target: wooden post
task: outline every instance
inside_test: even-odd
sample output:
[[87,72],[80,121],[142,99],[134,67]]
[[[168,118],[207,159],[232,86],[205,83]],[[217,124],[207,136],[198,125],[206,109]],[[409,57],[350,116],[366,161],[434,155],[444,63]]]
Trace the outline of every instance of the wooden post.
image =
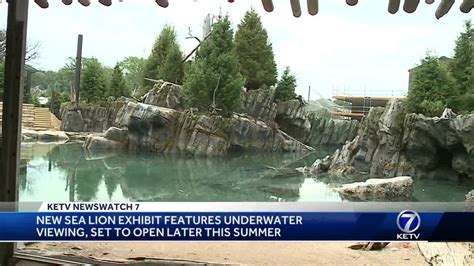
[[311,87],[312,86],[309,86],[308,91],[308,100],[307,100],[309,104],[310,99]]
[[75,70],[75,87],[74,85],[75,93],[75,97],[76,105],[77,109],[79,107],[80,99],[80,80],[81,76],[82,58],[82,49],[83,37],[80,33],[78,36],[77,47],[76,63]]
[[26,83],[24,92],[25,94],[23,98],[23,103],[31,103],[31,86],[32,74],[34,74],[30,71],[26,71]]
[[[14,203],[12,211],[17,210],[18,194],[18,181],[20,152],[21,132],[21,126],[23,91],[24,89],[23,84],[27,28],[28,4],[28,0],[8,0],[8,14],[6,38],[5,77],[2,128],[2,142],[0,166],[0,202],[10,202]],[[14,243],[0,243],[0,265],[10,265],[15,247]]]

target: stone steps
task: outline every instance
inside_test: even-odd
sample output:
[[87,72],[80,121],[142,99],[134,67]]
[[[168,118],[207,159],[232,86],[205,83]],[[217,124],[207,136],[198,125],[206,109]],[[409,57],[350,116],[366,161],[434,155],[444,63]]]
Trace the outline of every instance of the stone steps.
[[[55,128],[52,122],[52,115],[48,108],[38,107],[33,106],[35,105],[29,104],[22,104],[22,124],[24,128],[36,130],[50,130]],[[4,103],[0,102],[0,124],[2,121],[2,116],[3,104]]]

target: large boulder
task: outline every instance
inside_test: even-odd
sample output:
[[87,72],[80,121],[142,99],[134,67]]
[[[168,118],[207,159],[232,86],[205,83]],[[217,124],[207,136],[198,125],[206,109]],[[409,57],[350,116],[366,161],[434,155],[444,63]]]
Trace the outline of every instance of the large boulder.
[[[236,114],[229,118],[218,116],[195,115],[188,112],[182,112],[172,109],[140,103],[130,102],[118,111],[115,123],[118,127],[128,128],[128,148],[132,150],[144,150],[159,153],[175,153],[195,155],[223,155],[230,152],[237,151],[282,152],[306,152],[312,149],[283,132],[261,121],[249,116]],[[84,146],[88,148],[93,147],[93,143]],[[98,138],[98,142],[104,140]]]
[[250,90],[242,93],[241,100],[241,108],[240,113],[243,113],[264,121],[274,121],[277,111],[277,106],[274,102],[274,87],[270,87],[272,88],[266,89]]
[[81,112],[77,110],[72,110],[66,109],[62,112],[61,119],[62,123],[61,124],[61,130],[72,132],[79,132],[83,131],[84,125],[84,121],[82,117]]
[[179,110],[184,110],[184,99],[182,90],[181,86],[168,82],[161,80],[160,79],[153,87],[145,96],[144,103],[147,104],[163,107]]
[[26,129],[22,129],[22,142],[26,142],[24,143],[31,142],[66,142],[70,139],[69,138],[63,131],[38,131]]
[[126,142],[128,138],[128,130],[115,127],[110,127],[105,133],[104,137],[110,140],[118,141],[122,142]]
[[385,200],[389,201],[398,200],[405,200],[410,198],[413,190],[413,181],[411,177],[407,176],[402,176],[386,179],[369,179],[364,182],[359,182],[343,185],[342,187],[334,189],[339,193],[342,198],[349,200],[361,200],[365,201],[380,200]]
[[326,156],[326,157],[322,159],[318,159],[309,167],[305,167],[303,172],[312,175],[316,175],[320,173],[326,172],[328,171],[332,161],[332,159],[330,156]]

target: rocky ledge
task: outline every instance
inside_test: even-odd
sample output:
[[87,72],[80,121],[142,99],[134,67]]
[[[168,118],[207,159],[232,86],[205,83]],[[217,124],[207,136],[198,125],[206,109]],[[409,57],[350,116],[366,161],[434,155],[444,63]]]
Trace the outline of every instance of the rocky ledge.
[[390,177],[407,175],[415,177],[435,178],[439,179],[446,178],[456,179],[461,178],[474,178],[474,114],[466,115],[456,115],[447,109],[441,117],[426,117],[420,114],[408,114],[403,100],[393,100],[384,108],[372,108],[361,124],[358,134],[352,141],[346,144],[329,158],[313,165],[313,170],[317,172],[325,168],[319,165],[320,163],[329,164],[329,172],[334,175],[339,176],[358,175],[362,174],[371,177]]
[[264,122],[243,114],[235,114],[229,118],[218,116],[196,115],[186,111],[182,112],[177,110],[141,103],[129,102],[118,110],[114,123],[117,128],[109,129],[103,137],[91,135],[84,144],[85,148],[90,150],[108,148],[120,148],[124,146],[130,150],[138,150],[159,153],[174,153],[194,155],[222,155],[235,151],[272,152],[305,152],[312,151],[312,148],[303,144],[282,131],[268,125]]
[[350,200],[360,200],[364,201],[383,200],[392,201],[409,199],[413,190],[413,181],[411,177],[407,176],[402,176],[386,179],[379,179],[375,178],[369,179],[364,182],[353,183],[344,185],[340,188],[335,189],[343,199]]
[[[303,143],[314,147],[322,145],[342,145],[347,141],[353,139],[358,127],[358,121],[334,119],[328,111],[324,109],[317,112],[307,112],[302,100],[292,100],[278,103],[274,103],[274,88],[245,91],[241,94],[241,107],[238,113],[249,115],[251,120],[262,120],[268,128],[277,128]],[[60,111],[62,120],[61,129],[68,132],[103,132],[111,127],[116,126],[115,121],[119,110],[131,100],[120,98],[118,100],[110,103],[106,106],[83,106],[77,107],[70,105],[63,106]],[[182,111],[184,110],[184,98],[181,86],[159,80],[153,87],[140,101],[146,104]]]
[[474,190],[470,191],[466,196],[466,201],[465,199],[466,205],[466,210],[474,211]]
[[66,142],[70,139],[69,138],[65,133],[66,132],[58,131],[38,131],[26,129],[22,129],[22,142],[26,143],[29,142]]

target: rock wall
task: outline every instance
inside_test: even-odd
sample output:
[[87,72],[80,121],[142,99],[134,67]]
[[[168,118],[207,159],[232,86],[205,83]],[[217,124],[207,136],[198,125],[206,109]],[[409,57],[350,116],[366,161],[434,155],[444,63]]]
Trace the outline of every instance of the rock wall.
[[311,128],[311,124],[308,118],[303,103],[302,105],[297,99],[278,103],[277,108],[277,112],[275,120],[281,128],[284,131],[296,138],[303,141],[307,137],[310,132]]
[[[240,113],[245,114],[264,121],[268,126],[276,122],[282,131],[306,144],[314,147],[322,145],[343,145],[346,141],[351,140],[355,137],[358,127],[358,121],[352,120],[333,119],[328,111],[324,109],[319,112],[306,113],[304,106],[297,100],[292,100],[278,103],[274,103],[274,94],[275,90],[273,86],[269,89],[264,89],[252,90],[242,93]],[[183,104],[184,100],[181,87],[168,82],[159,81],[150,92],[145,95],[144,103],[179,110],[183,110]]]
[[310,146],[331,145],[342,145],[351,140],[356,136],[359,126],[359,122],[356,120],[349,120],[337,119],[331,118],[331,115],[328,110],[324,109],[317,112],[313,112],[309,113],[308,117],[311,127],[309,132],[302,141]]
[[[278,129],[269,126],[262,121],[243,115],[235,115],[230,118],[224,118],[220,116],[193,115],[187,112],[182,112],[172,109],[145,104],[128,102],[117,113],[115,122],[116,126],[128,129],[128,150],[144,150],[159,153],[173,153],[195,155],[221,155],[235,151],[282,152],[305,152],[313,150]],[[92,136],[89,138],[96,138],[87,141],[85,147],[89,149],[94,149],[94,145],[108,146],[112,147],[115,145],[103,145],[99,143],[107,140],[107,133],[104,138]]]
[[60,128],[62,131],[75,132],[103,132],[112,126],[114,126],[115,117],[118,109],[119,109],[129,101],[123,97],[118,100],[111,103],[106,107],[94,105],[90,106],[81,106],[77,108],[71,105],[62,106],[60,111],[61,117],[61,124]]
[[306,112],[304,106],[297,100],[292,100],[279,103],[277,109],[276,121],[281,128],[281,129],[302,142],[313,147],[324,145],[328,146],[337,145],[342,145],[351,140],[356,136],[359,125],[359,122],[355,120],[348,120],[332,118],[330,113],[327,109],[323,109],[317,112]]
[[355,138],[333,154],[329,172],[339,176],[363,174],[373,177],[390,177],[406,175],[417,177],[442,178],[474,178],[474,114],[468,115],[449,115],[448,111],[441,117],[430,118],[419,114],[408,114],[403,100],[392,100],[385,109],[381,108],[372,108],[361,124],[358,134]]
[[274,121],[276,116],[277,110],[277,105],[274,101],[274,88],[272,87],[269,89],[264,89],[252,90],[242,93],[242,101],[240,113],[243,113],[264,121]]
[[[274,88],[248,91],[242,94],[240,113],[250,116],[249,120],[261,120],[267,127],[277,128],[305,144],[315,147],[322,145],[342,145],[348,140],[352,140],[358,127],[358,121],[333,119],[328,111],[323,111],[316,113],[307,113],[304,106],[297,100],[274,103]],[[69,105],[61,107],[61,130],[69,132],[104,132],[109,128],[117,125],[115,119],[120,109],[130,101],[123,97],[105,107],[97,106],[83,106],[79,108]],[[184,100],[181,86],[160,80],[144,97],[141,101],[151,106],[163,107],[179,111],[184,109]]]

